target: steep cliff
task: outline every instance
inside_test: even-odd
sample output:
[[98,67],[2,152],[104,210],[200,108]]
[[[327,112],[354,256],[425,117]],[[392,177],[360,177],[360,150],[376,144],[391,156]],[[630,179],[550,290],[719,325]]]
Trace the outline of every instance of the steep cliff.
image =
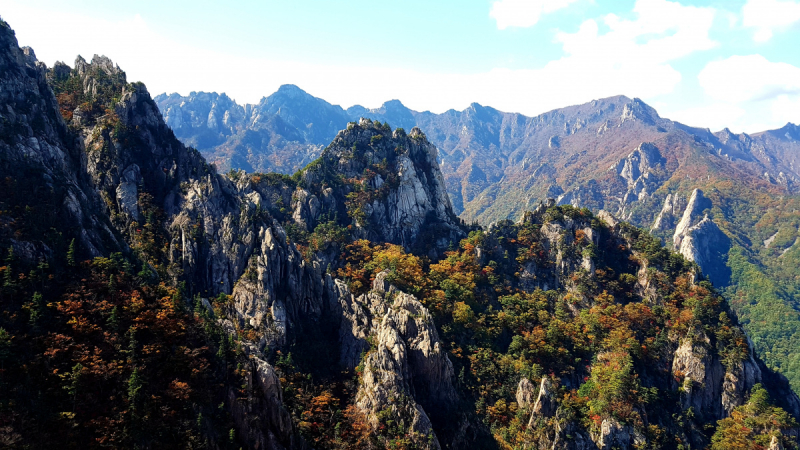
[[[351,370],[360,369],[360,381],[355,403],[367,416],[375,429],[392,424],[411,438],[414,445],[420,448],[441,448],[427,410],[442,416],[456,403],[458,396],[453,384],[454,378],[452,365],[440,340],[432,317],[426,308],[414,297],[399,291],[386,280],[387,272],[377,274],[370,292],[355,298],[342,283],[339,299],[343,312],[340,336],[342,365]],[[374,341],[374,348],[368,341]]]
[[[59,107],[46,80],[46,67],[37,61],[32,48],[18,48],[13,32],[3,22],[0,37],[0,63],[3,73],[2,79],[0,135],[2,154],[0,161],[0,176],[5,182],[1,195],[8,211],[2,219],[4,223],[3,244],[13,246],[18,255],[34,262],[65,248],[65,239],[77,238],[87,255],[97,256],[118,250],[126,245],[111,231],[107,217],[97,212],[101,204],[85,172],[86,157],[76,139],[70,134],[59,113]],[[30,194],[38,197],[39,205],[28,205]],[[49,232],[54,227],[66,236],[57,236]]]
[[690,198],[680,221],[676,226],[673,241],[674,248],[690,261],[696,262],[716,286],[727,286],[730,282],[730,270],[726,267],[725,258],[731,246],[731,241],[707,215],[703,215],[703,211],[712,207],[711,202],[705,198],[701,190],[695,189]]

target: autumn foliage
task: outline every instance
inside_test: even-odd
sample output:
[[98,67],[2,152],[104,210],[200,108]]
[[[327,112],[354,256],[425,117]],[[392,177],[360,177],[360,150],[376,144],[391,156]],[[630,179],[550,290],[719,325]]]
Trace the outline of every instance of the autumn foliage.
[[[0,400],[0,421],[4,426],[0,434],[6,443],[25,442],[46,448],[55,442],[68,443],[76,448],[134,448],[202,448],[212,435],[227,433],[231,426],[224,409],[214,407],[224,396],[220,383],[233,381],[237,374],[225,363],[236,359],[233,350],[218,355],[221,337],[205,319],[187,308],[179,291],[163,284],[143,284],[130,273],[131,266],[118,255],[113,258],[96,258],[82,263],[64,285],[55,285],[36,276],[6,287],[2,298],[5,312],[0,339],[7,343],[2,358],[0,381],[4,386]],[[35,292],[16,309],[14,305],[28,295],[32,287],[45,288],[45,295]]]

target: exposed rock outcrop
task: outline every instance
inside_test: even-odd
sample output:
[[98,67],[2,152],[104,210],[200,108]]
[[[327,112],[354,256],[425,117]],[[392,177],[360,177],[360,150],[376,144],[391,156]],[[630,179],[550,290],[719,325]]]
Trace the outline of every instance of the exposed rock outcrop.
[[[388,242],[423,251],[434,257],[443,253],[450,244],[465,236],[460,219],[454,213],[438,163],[436,149],[419,129],[415,128],[407,135],[401,130],[392,131],[387,127],[365,119],[341,132],[323,153],[320,164],[308,168],[303,175],[307,183],[326,183],[331,174],[349,179],[366,178],[357,189],[364,193],[358,195],[351,187],[334,187],[333,195],[339,215],[352,217],[356,236],[376,242]],[[304,223],[315,223],[311,219],[303,217]],[[355,195],[355,199],[345,202],[348,195]]]
[[529,421],[529,427],[538,419],[552,417],[555,413],[557,408],[555,387],[551,379],[547,376],[543,376],[540,385],[538,395],[532,409]]
[[[441,414],[455,403],[457,397],[453,384],[453,367],[445,353],[429,312],[412,296],[399,291],[386,280],[387,272],[382,272],[376,277],[371,291],[356,298],[337,279],[336,288],[343,311],[341,333],[343,362],[347,367],[357,362],[356,354],[360,355],[362,368],[360,387],[356,398],[357,404],[366,414],[371,424],[376,428],[389,419],[399,424],[413,435],[414,441],[426,448],[441,448],[425,408],[431,408]],[[374,347],[370,348],[369,340],[374,341]]]
[[752,354],[752,345],[748,350],[748,355],[746,359],[736,363],[734,367],[728,367],[725,374],[722,389],[721,403],[724,416],[730,416],[735,408],[745,403],[749,392],[756,384],[762,383],[762,372]]
[[519,408],[523,409],[531,407],[534,401],[535,387],[531,381],[527,378],[522,378],[518,384],[516,395],[516,400]]
[[706,215],[701,218],[703,211],[711,207],[711,201],[706,198],[701,190],[695,189],[691,196],[681,219],[676,227],[673,239],[673,244],[676,250],[689,260],[697,263],[705,274],[717,285],[723,286],[727,284],[731,273],[724,262],[731,245],[730,238]]
[[762,382],[761,370],[752,355],[752,347],[745,359],[725,368],[719,359],[707,350],[711,340],[702,332],[698,332],[697,337],[684,339],[676,350],[672,366],[673,375],[683,380],[680,386],[683,409],[693,408],[696,414],[715,420],[727,417],[733,412],[734,408],[745,403],[752,387]]
[[672,372],[675,378],[682,380],[682,384],[676,387],[682,389],[682,403],[684,409],[694,408],[697,413],[709,418],[719,418],[723,417],[721,398],[723,380],[725,376],[722,364],[708,350],[710,340],[702,333],[698,339],[685,338],[675,352],[672,367]]
[[711,202],[704,195],[703,191],[699,189],[695,189],[692,193],[690,197],[687,205],[678,224],[677,224],[673,238],[673,244],[675,249],[680,249],[682,241],[688,234],[689,229],[701,221],[703,217],[703,211],[712,207]]
[[637,431],[629,425],[624,425],[612,418],[607,418],[602,421],[597,441],[597,448],[600,450],[610,450],[618,448],[623,449],[631,449],[646,444],[646,440],[643,434]]
[[[5,179],[7,175],[24,176],[31,183],[39,187],[38,193],[40,204],[47,204],[60,219],[58,224],[54,222],[51,226],[68,224],[75,227],[73,235],[77,238],[79,255],[92,257],[123,249],[127,247],[111,229],[108,219],[102,212],[102,201],[92,187],[82,168],[82,154],[80,145],[72,139],[61,115],[59,106],[48,84],[46,65],[37,61],[33,51],[20,49],[14,36],[8,25],[0,21],[0,116],[0,179]],[[32,242],[23,244],[45,249],[45,253],[50,252],[45,242]]]
[[642,143],[632,152],[625,158],[621,160],[612,168],[617,174],[627,184],[627,190],[621,197],[622,208],[627,204],[642,200],[652,194],[658,187],[655,178],[655,171],[658,166],[663,166],[664,160],[657,147],[651,143]]
[[656,232],[663,232],[672,230],[676,227],[678,218],[685,209],[685,200],[677,194],[667,194],[662,208],[651,226],[651,231]]
[[266,362],[255,348],[248,346],[244,349],[251,358],[249,362],[246,378],[248,396],[245,400],[238,397],[231,387],[227,402],[238,433],[251,448],[280,450],[293,449],[304,449],[308,448],[302,438],[295,432],[291,417],[283,405],[283,394],[279,378],[273,367]]

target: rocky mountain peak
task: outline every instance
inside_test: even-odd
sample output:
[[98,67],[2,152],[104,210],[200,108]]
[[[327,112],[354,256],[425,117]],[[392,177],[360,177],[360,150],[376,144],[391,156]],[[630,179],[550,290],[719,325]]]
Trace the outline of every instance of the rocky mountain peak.
[[427,141],[427,137],[425,135],[419,127],[413,127],[409,133],[409,137],[418,139],[425,140]]
[[75,68],[79,75],[83,76],[88,72],[94,70],[100,70],[108,75],[121,75],[124,77],[124,72],[109,58],[103,55],[94,55],[90,63],[87,63],[85,59],[81,56],[77,57],[74,64]]
[[385,112],[390,111],[410,111],[401,101],[397,99],[392,99],[394,100],[385,101],[380,109]]
[[347,109],[347,113],[352,119],[369,118],[373,120],[378,120],[392,124],[392,126],[410,129],[416,125],[415,113],[398,100],[391,100],[384,103],[381,107],[373,109],[369,109],[359,105],[353,106]]
[[[454,213],[437,160],[437,151],[419,128],[415,127],[408,134],[399,129],[392,131],[388,125],[362,117],[358,123],[350,123],[323,152],[320,159],[304,170],[302,179],[318,198],[352,199],[348,202],[334,200],[340,217],[350,217],[354,222],[356,234],[377,242],[388,242],[400,244],[409,249],[421,246],[433,256],[439,254],[453,242],[464,235],[461,222]],[[335,181],[339,176],[344,177],[345,184]],[[333,191],[325,194],[327,186]]]
[[265,122],[269,116],[276,115],[282,118],[285,122],[298,130],[308,142],[318,145],[326,145],[349,120],[348,116],[340,106],[331,104],[306,92],[295,85],[283,85],[280,89],[271,95],[262,99],[253,109],[251,123]]
[[623,123],[628,120],[639,120],[648,125],[654,125],[660,118],[656,110],[648,105],[638,98],[634,98],[633,100],[624,104],[622,114],[620,118],[621,122]]
[[800,140],[800,126],[792,123],[788,122],[785,126],[778,130],[779,132],[783,132],[783,136],[791,140],[796,140],[794,141]]
[[497,115],[500,112],[493,108],[481,105],[478,103],[473,102],[463,111],[471,120],[475,120],[492,121],[492,117]]
[[275,94],[285,95],[290,98],[309,97],[311,96],[308,93],[294,84],[284,84],[279,87]]
[[27,58],[29,62],[34,64],[39,61],[38,60],[33,49],[30,47],[26,46],[21,48],[23,54]]
[[379,109],[369,112],[378,116],[382,116],[384,121],[387,121],[395,126],[403,127],[410,126],[414,123],[414,116],[411,110],[404,105],[400,100],[391,100],[384,103]]

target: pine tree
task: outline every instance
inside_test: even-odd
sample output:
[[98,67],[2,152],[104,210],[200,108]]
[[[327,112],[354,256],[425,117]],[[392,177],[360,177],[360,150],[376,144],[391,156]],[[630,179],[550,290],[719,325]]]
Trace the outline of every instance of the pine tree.
[[201,317],[206,317],[207,310],[206,309],[199,294],[198,293],[195,297],[194,302],[194,313]]
[[45,311],[45,307],[44,302],[42,296],[39,292],[34,292],[30,305],[29,314],[29,323],[34,329],[38,328],[44,315]]
[[73,267],[76,265],[75,254],[75,239],[73,238],[70,243],[67,253],[66,257],[67,259],[67,263],[68,267]]
[[14,286],[13,270],[14,256],[13,247],[9,247],[8,255],[6,259],[6,268],[4,272],[3,279],[3,286],[7,288],[13,288]]
[[152,273],[147,263],[143,261],[141,271],[136,275],[145,283],[150,282]]
[[114,306],[111,311],[110,315],[107,322],[109,327],[116,332],[119,330],[119,310],[117,306]]
[[134,368],[128,380],[128,398],[130,405],[131,411],[135,413],[137,409],[137,405],[140,399],[140,392],[143,387],[143,381],[140,376],[137,368]]
[[61,376],[66,382],[66,385],[62,387],[72,396],[73,402],[73,412],[74,414],[77,398],[77,394],[79,390],[80,384],[82,378],[84,366],[78,363],[73,366],[71,371]]
[[11,350],[12,346],[11,341],[13,336],[4,329],[5,328],[0,328],[0,370],[4,369],[5,361],[11,358]]
[[230,344],[229,339],[227,335],[223,334],[220,340],[220,343],[218,347],[217,357],[222,360],[225,364],[226,370],[227,372],[227,355],[230,348]]
[[136,337],[136,333],[137,329],[135,327],[131,327],[129,330],[130,341],[129,342],[129,358],[131,361],[135,361],[137,355],[136,352],[138,344]]

